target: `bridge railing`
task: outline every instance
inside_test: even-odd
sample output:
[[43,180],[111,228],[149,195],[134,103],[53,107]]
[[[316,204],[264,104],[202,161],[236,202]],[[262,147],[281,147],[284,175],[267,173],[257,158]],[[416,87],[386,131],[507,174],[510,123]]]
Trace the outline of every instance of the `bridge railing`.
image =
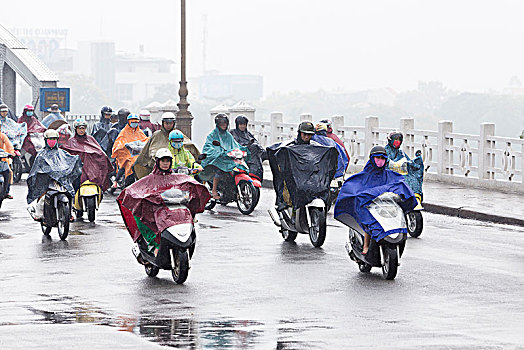
[[[375,145],[382,145],[386,143],[388,133],[393,130],[401,130],[404,135],[403,149],[412,159],[417,150],[421,150],[425,166],[425,175],[426,179],[497,190],[524,192],[524,139],[495,136],[495,125],[491,123],[481,123],[479,134],[466,134],[453,132],[453,121],[440,121],[437,126],[437,130],[428,130],[416,129],[414,118],[400,118],[400,125],[384,127],[379,125],[379,118],[374,116],[366,117],[364,126],[353,126],[345,125],[344,116],[334,116],[332,119],[334,132],[340,137],[349,153],[352,170],[358,170],[367,162],[369,150]],[[263,146],[297,137],[297,123],[285,123],[283,113],[275,112],[270,114],[269,120],[250,120],[249,128]],[[300,120],[312,120],[311,114],[302,114]]]

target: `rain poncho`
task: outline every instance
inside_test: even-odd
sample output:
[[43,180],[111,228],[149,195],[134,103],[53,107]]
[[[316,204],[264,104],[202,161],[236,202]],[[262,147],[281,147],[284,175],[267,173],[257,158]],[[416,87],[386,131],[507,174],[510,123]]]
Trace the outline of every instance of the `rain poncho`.
[[[24,140],[21,148],[33,156],[36,156],[37,150],[34,143],[33,144],[32,138],[37,137],[44,133],[46,129],[34,115],[30,117],[24,113],[18,120],[19,123],[26,123],[27,127],[27,135]],[[43,136],[39,137],[43,140]]]
[[[14,156],[14,149],[11,143],[6,135],[0,133],[0,148],[11,155]],[[0,172],[4,172],[5,171],[10,170],[9,165],[10,161],[9,158],[1,158],[0,161]]]
[[[170,172],[161,172],[156,166],[151,174],[141,179],[124,189],[117,198],[118,203],[125,223],[135,243],[140,236],[140,232],[135,221],[135,217],[157,235],[161,234],[164,230],[178,223],[192,222],[194,214],[203,212],[205,205],[210,198],[210,194],[206,187],[189,176]],[[177,189],[188,192],[189,196],[187,206],[189,212],[183,208],[171,210],[165,205],[161,194],[170,189]]]
[[58,120],[65,120],[62,115],[58,112],[54,112],[56,113],[51,113],[45,117],[42,121],[42,125],[47,128],[54,122]]
[[109,149],[109,137],[108,132],[111,127],[110,119],[106,118],[102,114],[100,121],[94,124],[91,132],[91,136],[93,136],[97,142],[108,156],[112,155],[111,154],[111,149]]
[[115,158],[119,168],[124,168],[126,177],[132,174],[133,170],[132,167],[135,161],[138,156],[132,156],[130,152],[126,147],[126,144],[135,141],[141,141],[145,142],[148,139],[139,127],[133,129],[127,124],[115,140],[112,150],[112,157]]
[[343,176],[348,165],[349,161],[344,150],[344,148],[337,143],[332,139],[326,136],[324,131],[313,135],[312,140],[313,140],[325,146],[335,147],[338,152],[338,162],[337,171],[335,175],[336,178]]
[[[169,148],[169,139],[168,139],[170,131],[168,131],[163,127],[154,133],[148,140],[142,151],[136,160],[134,166],[135,172],[138,179],[142,178],[150,173],[155,165],[155,161],[154,157],[157,151],[161,148]],[[196,147],[191,141],[191,140],[184,135],[184,148],[190,151],[195,159],[200,153]]]
[[[410,211],[417,205],[416,200],[413,192],[406,183],[401,175],[386,168],[387,164],[382,168],[376,167],[373,162],[369,160],[362,172],[356,174],[347,179],[341,189],[334,210],[334,218],[344,222],[344,215],[351,215],[356,221],[374,240],[378,241],[394,232],[386,232],[367,208],[375,198],[384,193],[389,192],[397,194],[401,197],[401,203],[399,203],[404,212]],[[402,232],[407,232],[405,228]]]
[[71,154],[80,156],[83,165],[82,168],[82,175],[80,181],[82,183],[88,180],[97,184],[104,191],[109,188],[109,174],[113,169],[110,160],[93,137],[88,135],[81,136],[77,135],[69,139],[61,148],[67,151]]
[[422,194],[422,188],[424,172],[424,167],[421,155],[412,160],[399,148],[395,148],[389,143],[385,147],[390,164],[389,164],[391,169],[397,171],[394,167],[392,167],[393,162],[397,162],[405,158],[406,160],[405,169],[408,173],[404,175],[406,181],[410,187],[415,193]]
[[27,135],[27,124],[22,122],[23,123],[18,123],[10,118],[4,118],[0,117],[1,127],[1,132],[5,134],[9,139],[15,149],[21,149],[24,141]]
[[196,163],[194,157],[189,151],[184,148],[176,149],[169,144],[168,148],[173,156],[172,167],[174,169],[179,167],[196,168],[201,168],[200,164]]
[[[247,163],[250,173],[252,173],[262,180],[263,180],[263,170],[262,161],[267,158],[265,150],[257,141],[255,137],[247,129],[243,131],[239,130],[237,124],[237,128],[232,130],[231,133],[236,141],[242,146],[247,147],[250,153],[250,157]],[[251,145],[249,144],[253,139],[254,141]]]
[[28,190],[27,201],[28,205],[46,192],[51,181],[55,180],[65,188],[73,198],[75,193],[72,184],[82,173],[82,163],[79,156],[70,154],[56,146],[51,149],[47,144],[37,155],[27,179]]
[[285,204],[284,195],[285,187],[289,193],[292,203],[295,208],[303,207],[314,199],[318,198],[323,199],[326,203],[329,193],[330,183],[334,176],[336,171],[338,153],[334,147],[326,147],[314,141],[308,144],[295,140],[281,143],[275,144],[267,148],[267,153],[273,177],[273,185],[277,195],[276,203],[279,207]]
[[[250,170],[246,166],[237,162],[226,154],[229,152],[236,149],[244,151],[248,151],[248,149],[238,144],[228,130],[223,131],[216,127],[207,137],[202,152],[208,156],[200,163],[204,168],[209,165],[213,165],[225,172],[230,172],[237,168],[246,171]],[[219,141],[221,145],[216,146],[211,143],[214,141]]]

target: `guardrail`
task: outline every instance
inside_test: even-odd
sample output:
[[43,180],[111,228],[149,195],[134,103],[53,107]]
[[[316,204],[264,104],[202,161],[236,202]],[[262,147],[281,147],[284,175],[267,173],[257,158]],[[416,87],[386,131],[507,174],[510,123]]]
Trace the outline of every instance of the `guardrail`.
[[[374,116],[366,117],[364,126],[345,126],[344,116],[334,116],[332,119],[334,132],[342,139],[349,153],[352,169],[357,170],[367,163],[369,150],[375,145],[385,145],[388,132],[399,129],[404,135],[403,149],[410,157],[414,157],[416,150],[421,150],[425,166],[426,179],[496,190],[524,193],[524,139],[500,137],[495,135],[495,123],[481,123],[479,135],[457,133],[453,132],[453,121],[440,121],[436,130],[423,130],[415,129],[415,121],[411,118],[401,118],[399,127],[380,127],[379,118]],[[266,145],[297,137],[297,123],[284,123],[283,113],[275,112],[270,114],[269,121],[250,120],[249,130],[255,135],[261,144]],[[311,114],[302,114],[300,120],[312,120]]]

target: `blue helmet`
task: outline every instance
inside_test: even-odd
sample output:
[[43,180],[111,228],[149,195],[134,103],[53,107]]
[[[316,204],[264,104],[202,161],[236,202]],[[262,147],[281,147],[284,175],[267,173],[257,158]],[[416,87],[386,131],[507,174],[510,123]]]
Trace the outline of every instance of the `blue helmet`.
[[169,140],[172,141],[183,141],[184,137],[183,133],[180,131],[178,130],[174,130],[169,133]]
[[127,117],[127,119],[128,121],[132,119],[136,119],[138,120],[140,119],[139,116],[138,116],[135,114],[130,113]]

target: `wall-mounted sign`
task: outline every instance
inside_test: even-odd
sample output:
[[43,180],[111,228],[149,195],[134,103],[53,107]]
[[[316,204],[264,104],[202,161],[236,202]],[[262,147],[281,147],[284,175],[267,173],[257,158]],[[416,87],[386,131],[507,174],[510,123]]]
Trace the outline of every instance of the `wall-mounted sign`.
[[70,88],[40,88],[40,111],[47,111],[53,104],[57,104],[61,110],[61,111],[66,112],[70,111]]

